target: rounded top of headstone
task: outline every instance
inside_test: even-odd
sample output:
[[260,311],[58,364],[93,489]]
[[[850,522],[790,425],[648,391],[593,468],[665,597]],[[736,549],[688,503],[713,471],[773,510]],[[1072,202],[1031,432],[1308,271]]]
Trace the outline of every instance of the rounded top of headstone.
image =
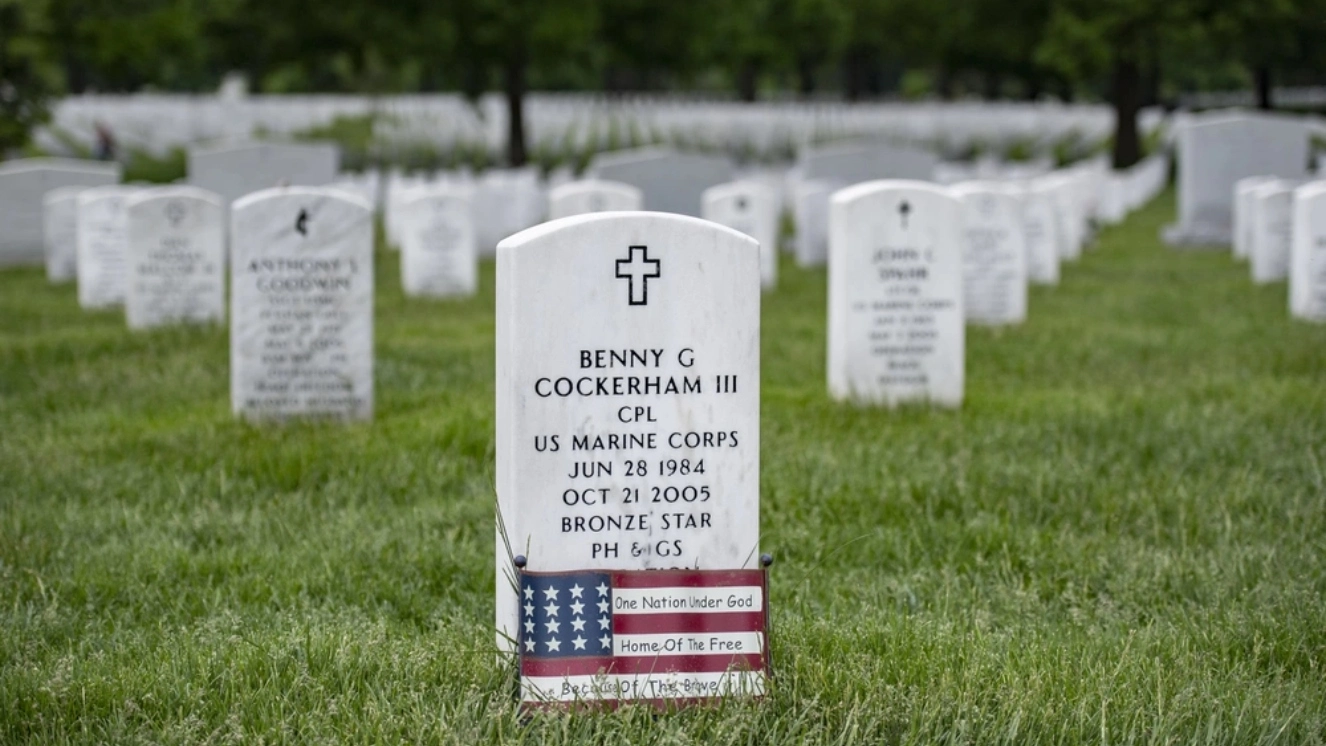
[[587,192],[616,192],[629,195],[637,199],[641,198],[642,193],[640,189],[632,185],[613,180],[594,178],[588,178],[559,185],[550,190],[549,197],[555,199]]
[[83,186],[65,186],[55,188],[46,192],[43,198],[44,204],[50,204],[59,201],[76,199],[81,192],[85,191],[91,187]]
[[192,145],[188,149],[189,157],[232,154],[243,151],[258,152],[277,150],[292,152],[320,153],[339,152],[339,146],[332,142],[324,142],[269,140],[223,140],[209,143]]
[[1253,187],[1276,179],[1276,177],[1268,175],[1259,175],[1240,178],[1235,183],[1235,190],[1249,189]]
[[1326,195],[1326,180],[1318,180],[1308,182],[1298,187],[1294,192],[1294,197],[1296,200],[1313,199]]
[[672,157],[680,155],[679,151],[668,147],[660,146],[645,146],[645,147],[622,149],[600,153],[594,158],[593,166],[614,165]]
[[252,205],[269,199],[283,197],[297,197],[323,199],[334,199],[363,209],[372,213],[373,207],[369,201],[357,195],[332,187],[316,187],[290,186],[288,187],[276,187],[265,189],[245,195],[237,200],[232,205],[232,211],[240,211]]
[[766,185],[757,181],[742,179],[712,186],[705,190],[702,195],[702,202],[706,203],[726,199],[732,199],[736,201],[735,207],[739,210],[744,210],[749,208],[750,199],[764,199],[771,200],[775,198],[774,190]]
[[101,173],[119,179],[121,174],[121,167],[118,163],[84,159],[79,159],[48,157],[39,157],[35,158],[26,158],[0,162],[0,174],[35,171],[40,170],[59,171],[90,172]]
[[933,183],[914,180],[899,180],[879,180],[865,182],[839,190],[832,195],[831,199],[834,204],[846,204],[877,195],[900,191],[929,194],[949,199],[955,199],[948,188]]
[[1263,199],[1269,197],[1274,197],[1294,192],[1299,187],[1309,183],[1303,180],[1274,178],[1258,184],[1253,188],[1252,192],[1255,199]]
[[126,185],[107,185],[103,186],[91,187],[78,192],[77,199],[80,205],[107,198],[127,198],[139,192],[142,188]]
[[[457,200],[467,202],[473,201],[474,195],[474,190],[471,186],[459,183],[445,182],[437,182],[400,188],[400,194],[396,196],[402,208],[414,206],[420,203],[435,201],[450,201]],[[343,190],[352,195],[359,196],[355,191]]]
[[747,244],[758,251],[758,241],[743,233],[714,222],[680,214],[648,211],[615,211],[583,214],[552,220],[527,229],[506,238],[496,246],[499,254],[519,249],[528,244],[534,243],[560,232],[595,225],[605,228],[621,226],[630,226],[641,232],[642,239],[649,232],[665,232],[670,228],[697,229],[710,231],[725,238]]
[[222,198],[213,192],[201,188],[184,185],[173,185],[169,186],[143,189],[136,192],[130,197],[129,206],[131,207],[156,201],[173,200],[200,200],[219,207],[223,204]]
[[1016,185],[1006,182],[994,181],[975,180],[960,182],[949,187],[956,197],[964,197],[969,195],[986,194],[1006,195],[1012,197],[1016,197],[1020,191]]

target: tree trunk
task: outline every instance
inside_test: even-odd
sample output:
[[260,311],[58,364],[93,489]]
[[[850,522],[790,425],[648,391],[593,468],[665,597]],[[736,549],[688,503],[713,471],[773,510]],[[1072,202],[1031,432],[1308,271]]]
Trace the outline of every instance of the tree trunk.
[[807,99],[814,93],[816,82],[816,75],[815,77],[816,66],[813,60],[808,57],[801,57],[797,63],[798,88],[800,95],[803,99]]
[[1043,91],[1043,82],[1040,76],[1035,74],[1028,76],[1025,80],[1024,97],[1027,102],[1036,102],[1040,97]]
[[1058,96],[1063,103],[1073,103],[1075,100],[1075,91],[1072,82],[1065,78],[1061,78],[1057,83],[1056,88],[1056,92]]
[[1148,56],[1143,77],[1143,89],[1141,99],[1141,106],[1146,107],[1160,106],[1161,101],[1161,90],[1162,74],[1160,61],[1153,47],[1153,51]]
[[844,58],[845,96],[848,102],[857,102],[861,97],[865,86],[864,53],[858,49],[848,51]]
[[638,87],[638,83],[632,70],[616,65],[608,65],[604,73],[604,88],[605,92],[612,95],[619,96],[631,91]]
[[513,168],[524,166],[527,160],[524,119],[523,100],[526,88],[526,75],[525,50],[519,47],[510,54],[504,65],[504,87],[508,113],[507,156],[508,165]]
[[71,94],[81,94],[87,90],[89,77],[86,66],[79,60],[70,55],[66,55],[65,67],[67,86]]
[[954,97],[954,76],[952,70],[946,65],[940,67],[937,73],[936,88],[938,94],[941,100],[946,101],[951,101]]
[[757,98],[758,66],[752,61],[746,61],[741,64],[737,78],[738,95],[741,101],[749,103],[755,102]]
[[1113,168],[1118,169],[1128,168],[1140,160],[1141,152],[1137,120],[1142,90],[1142,75],[1136,60],[1123,53],[1115,62],[1112,78],[1111,97],[1116,119],[1113,154]]
[[1254,70],[1254,74],[1257,108],[1263,110],[1273,110],[1272,89],[1272,74],[1269,66],[1259,65]]

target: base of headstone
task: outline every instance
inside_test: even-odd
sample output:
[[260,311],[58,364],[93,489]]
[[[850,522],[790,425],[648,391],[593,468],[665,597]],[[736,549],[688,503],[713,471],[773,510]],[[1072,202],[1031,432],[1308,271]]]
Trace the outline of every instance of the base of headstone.
[[763,554],[758,570],[673,570],[528,572],[523,556],[515,558],[522,622],[517,642],[521,705],[525,712],[615,708],[631,704],[671,710],[737,698],[761,698],[766,693],[771,671],[768,641],[768,567],[773,558]]

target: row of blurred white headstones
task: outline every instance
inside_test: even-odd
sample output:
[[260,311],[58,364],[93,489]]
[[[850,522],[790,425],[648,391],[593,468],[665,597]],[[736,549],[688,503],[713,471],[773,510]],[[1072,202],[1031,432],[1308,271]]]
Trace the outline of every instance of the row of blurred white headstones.
[[[531,94],[526,104],[527,140],[537,148],[579,152],[650,143],[702,145],[723,152],[751,152],[767,157],[779,149],[799,148],[805,144],[866,135],[960,150],[976,147],[1003,148],[1017,142],[1043,150],[1066,137],[1076,137],[1089,144],[1103,141],[1113,131],[1113,115],[1107,106],[1048,103],[824,103],[780,102],[746,103],[694,100],[668,96],[620,98],[583,94]],[[108,126],[122,144],[156,153],[205,141],[246,139],[256,135],[289,136],[333,123],[337,118],[374,115],[374,142],[385,148],[427,144],[444,150],[467,144],[500,154],[506,142],[508,114],[503,97],[488,94],[472,105],[462,97],[448,94],[380,97],[346,96],[263,96],[235,99],[164,94],[87,95],[63,99],[54,107],[52,124],[38,132],[38,144],[56,153],[66,150],[62,136],[92,146],[97,122]],[[1165,115],[1159,110],[1146,110],[1138,118],[1144,133],[1162,125]]]
[[1252,282],[1260,284],[1288,280],[1289,311],[1294,317],[1315,321],[1326,321],[1326,181],[1311,181],[1284,179],[1269,176],[1244,177],[1236,183],[1234,190],[1233,253],[1238,258],[1248,260]]
[[[409,295],[464,296],[475,293],[481,225],[517,232],[521,223],[607,210],[628,216],[658,253],[677,250],[653,229],[669,223],[664,213],[631,211],[654,206],[695,213],[756,238],[760,284],[775,285],[780,216],[832,174],[845,181],[883,166],[897,173],[934,166],[933,157],[919,152],[844,148],[803,161],[794,173],[756,174],[728,182],[731,167],[720,159],[655,151],[620,153],[595,162],[596,179],[544,187],[532,172],[496,172],[477,179],[454,173],[421,182],[390,176],[376,195],[370,176],[325,186],[272,187],[231,200],[195,186],[150,187],[104,183],[120,178],[115,166],[41,162],[0,165],[0,210],[25,187],[39,191],[48,273],[53,281],[76,281],[79,305],[89,309],[124,308],[130,328],[226,320],[228,283],[233,404],[236,414],[261,418],[313,414],[364,418],[372,416],[374,272],[372,218],[379,195],[389,243],[400,245],[402,284]],[[1115,175],[1099,159],[1033,177],[1026,168],[973,167],[989,180],[942,187],[932,181],[863,179],[825,194],[827,250],[815,256],[804,227],[795,242],[801,264],[830,264],[830,387],[837,396],[892,402],[918,398],[955,405],[961,402],[964,376],[964,323],[1015,324],[1026,318],[1028,282],[1056,282],[1060,263],[1080,255],[1094,225],[1113,222],[1163,188],[1166,163],[1161,157]],[[640,294],[659,266],[642,244],[644,274]],[[11,209],[1,216],[17,229],[5,236],[19,236],[23,215]],[[570,269],[553,283],[588,281]],[[614,246],[605,269],[625,263]],[[487,184],[486,202],[476,199]]]
[[1164,230],[1163,237],[1174,246],[1232,247],[1235,256],[1249,260],[1251,279],[1258,284],[1288,280],[1289,310],[1293,317],[1326,322],[1326,214],[1322,181],[1323,154],[1314,152],[1313,139],[1326,136],[1319,118],[1284,114],[1228,110],[1176,116],[1173,133],[1179,158],[1178,187],[1178,221]]
[[[48,191],[43,198],[45,255],[48,276],[54,282],[78,280],[80,304],[89,309],[125,304],[131,327],[190,320],[220,320],[224,314],[225,198],[199,188],[119,185],[89,188],[70,185]],[[685,165],[672,172],[666,166],[672,156],[650,153],[601,165],[600,170],[636,180],[640,186],[602,178],[543,185],[533,170],[489,172],[477,178],[463,173],[438,174],[431,178],[371,175],[345,176],[327,189],[356,195],[365,205],[381,205],[387,244],[401,250],[402,284],[408,295],[465,296],[475,292],[477,264],[501,239],[546,220],[584,213],[644,209],[654,206],[646,195],[670,187],[692,188],[694,184],[656,180],[687,171]],[[1079,256],[1094,226],[1116,223],[1163,188],[1167,167],[1163,158],[1154,158],[1123,174],[1112,173],[1100,159],[1035,176],[1023,166],[1004,169],[988,164],[961,175],[949,166],[948,176],[980,175],[984,180],[959,183],[951,192],[970,205],[967,258],[968,318],[984,323],[1017,323],[1026,317],[1026,284],[1058,282],[1060,262]],[[705,188],[698,199],[700,216],[753,236],[762,246],[762,282],[767,289],[775,285],[781,219],[788,210],[797,215],[796,258],[803,267],[826,263],[831,195],[844,187],[823,179],[804,180],[795,172],[788,174],[757,173]],[[723,171],[703,159],[689,164],[702,169],[700,182]],[[676,195],[674,205],[685,205],[689,193]]]

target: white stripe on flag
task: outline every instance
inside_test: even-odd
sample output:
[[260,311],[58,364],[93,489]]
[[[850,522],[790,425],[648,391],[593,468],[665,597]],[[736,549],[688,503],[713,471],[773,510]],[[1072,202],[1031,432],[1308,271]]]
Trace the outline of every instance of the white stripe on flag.
[[613,588],[612,609],[615,614],[700,613],[753,612],[763,611],[762,587],[757,586],[732,586],[728,587],[671,587],[649,588]]
[[590,675],[555,677],[522,677],[522,700],[529,702],[546,701],[668,699],[727,696],[762,696],[765,691],[765,674],[761,671],[732,671],[717,673],[675,673]]
[[763,635],[759,632],[679,633],[666,634],[618,634],[613,636],[613,656],[696,655],[759,654],[763,652]]

